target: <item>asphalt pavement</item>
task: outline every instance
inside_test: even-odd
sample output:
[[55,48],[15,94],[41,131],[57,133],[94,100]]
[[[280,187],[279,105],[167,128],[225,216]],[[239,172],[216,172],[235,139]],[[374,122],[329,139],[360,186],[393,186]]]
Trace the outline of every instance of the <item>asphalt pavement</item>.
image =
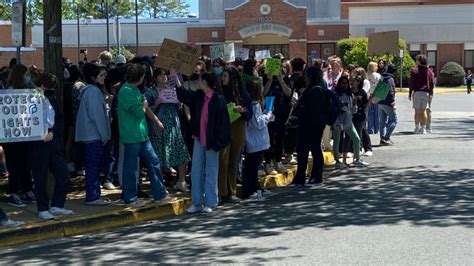
[[[310,189],[293,189],[281,188],[263,201],[249,201],[233,206],[225,206],[209,216],[195,215],[186,215],[103,232],[18,246],[0,251],[0,264],[21,263],[64,264],[168,263],[172,264],[229,263],[245,264],[346,265],[474,265],[474,95],[458,94],[436,95],[433,104],[433,135],[413,135],[413,114],[406,96],[401,94],[397,99],[398,126],[392,139],[397,143],[390,147],[374,147],[374,157],[364,159],[372,164],[366,169],[350,169],[342,171],[329,171],[323,186]],[[378,145],[379,137],[372,134],[372,142]]]

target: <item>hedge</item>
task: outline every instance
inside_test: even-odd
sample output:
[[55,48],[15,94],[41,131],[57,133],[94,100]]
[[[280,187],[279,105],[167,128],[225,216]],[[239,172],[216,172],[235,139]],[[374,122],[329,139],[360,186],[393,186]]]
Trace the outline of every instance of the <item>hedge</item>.
[[440,72],[440,76],[438,80],[438,84],[445,86],[460,86],[463,84],[464,80],[465,72],[463,67],[457,63],[455,62],[447,62],[442,68]]

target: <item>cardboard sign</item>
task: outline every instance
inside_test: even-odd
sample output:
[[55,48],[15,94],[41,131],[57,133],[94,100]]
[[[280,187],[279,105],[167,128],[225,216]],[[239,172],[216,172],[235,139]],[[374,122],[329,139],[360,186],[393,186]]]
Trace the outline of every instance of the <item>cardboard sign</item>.
[[45,135],[48,131],[46,120],[46,106],[44,100],[44,96],[35,90],[23,89],[16,89],[14,90],[0,90],[0,143],[22,142],[43,140]]
[[260,60],[266,59],[267,58],[271,58],[270,51],[268,50],[263,50],[261,51],[256,51],[255,54],[255,60],[259,61]]
[[279,59],[269,58],[264,61],[266,61],[265,70],[265,74],[269,74],[270,73],[275,76],[277,76],[280,74],[281,70],[281,60]]
[[176,90],[173,88],[167,88],[169,89],[164,89],[159,91],[159,98],[161,103],[178,103],[177,94]]
[[388,54],[395,55],[399,54],[399,31],[388,31],[390,32],[385,32],[373,33],[369,35],[368,42],[369,42],[368,47],[368,56],[379,56]]
[[227,108],[229,116],[230,122],[231,123],[235,122],[237,119],[241,117],[241,114],[234,111],[235,105],[236,107],[235,103],[231,102],[232,103],[227,104]]
[[234,43],[228,43],[230,44],[226,44],[210,46],[211,57],[211,61],[213,61],[218,58],[222,58],[227,63],[236,61],[235,60],[235,48]]
[[249,52],[250,50],[246,48],[244,48],[236,47],[235,50],[235,57],[237,58],[241,58],[243,60],[247,60],[249,57]]
[[165,39],[159,51],[157,61],[156,59],[155,67],[157,67],[169,70],[170,69],[175,69],[180,72],[186,75],[190,76],[193,72],[195,65],[199,59],[202,53],[201,47],[195,47],[182,43],[169,39]]

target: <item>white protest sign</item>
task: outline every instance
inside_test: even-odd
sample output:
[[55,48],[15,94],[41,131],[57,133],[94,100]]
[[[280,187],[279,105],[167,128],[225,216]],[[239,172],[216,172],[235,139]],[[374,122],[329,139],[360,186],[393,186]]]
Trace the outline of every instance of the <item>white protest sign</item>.
[[235,57],[237,58],[241,58],[243,60],[247,60],[249,57],[249,49],[245,48],[236,47],[235,50]]
[[159,91],[159,98],[161,103],[178,103],[177,94],[175,89],[171,88],[166,88],[168,89],[163,89]]
[[235,60],[235,48],[234,43],[227,43],[229,44],[224,44],[220,45],[210,46],[211,58],[212,62],[213,61],[218,58],[222,58],[227,63],[236,61]]
[[255,60],[259,61],[260,60],[266,59],[267,58],[271,58],[271,55],[269,50],[263,50],[261,51],[256,51],[255,54]]
[[35,90],[19,89],[13,90],[0,90],[0,143],[20,142],[29,141],[37,141],[43,139],[48,130],[46,123],[46,108],[44,102],[44,96]]

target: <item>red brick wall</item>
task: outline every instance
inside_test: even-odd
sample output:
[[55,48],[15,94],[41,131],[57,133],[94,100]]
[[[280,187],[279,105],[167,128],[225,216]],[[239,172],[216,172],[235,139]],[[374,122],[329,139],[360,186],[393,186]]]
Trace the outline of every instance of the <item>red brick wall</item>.
[[271,23],[284,25],[294,30],[293,31],[289,39],[306,39],[307,32],[306,31],[306,9],[296,8],[293,7],[280,1],[256,0],[249,1],[250,2],[235,10],[225,10],[225,21],[226,25],[225,38],[227,40],[240,40],[239,30],[248,26],[256,24],[260,24],[259,17],[262,17],[260,10],[260,6],[263,4],[269,4],[271,7],[271,13],[267,16],[272,18]]
[[[0,42],[0,47],[12,47],[12,40],[11,25],[0,25],[0,37],[1,35]],[[31,32],[31,27],[26,27],[25,39],[26,38],[25,42],[26,48],[30,46],[32,41]]]
[[[307,28],[307,37],[308,41],[314,41],[331,40],[331,41],[349,37],[349,25],[308,25]],[[324,30],[324,34],[323,36],[319,36],[319,30]]]
[[306,42],[290,42],[289,46],[290,58],[294,58],[298,57],[303,59],[304,60],[308,59],[307,58],[307,46]]
[[463,65],[464,49],[464,44],[438,44],[437,47],[437,58],[438,70],[442,70],[440,69],[448,62],[456,62],[460,64],[461,65]]
[[[200,27],[192,27],[187,29],[188,41],[189,42],[224,42],[225,40],[225,28],[223,27],[212,27],[208,28]],[[212,34],[213,30],[218,32],[218,37],[213,39]]]

